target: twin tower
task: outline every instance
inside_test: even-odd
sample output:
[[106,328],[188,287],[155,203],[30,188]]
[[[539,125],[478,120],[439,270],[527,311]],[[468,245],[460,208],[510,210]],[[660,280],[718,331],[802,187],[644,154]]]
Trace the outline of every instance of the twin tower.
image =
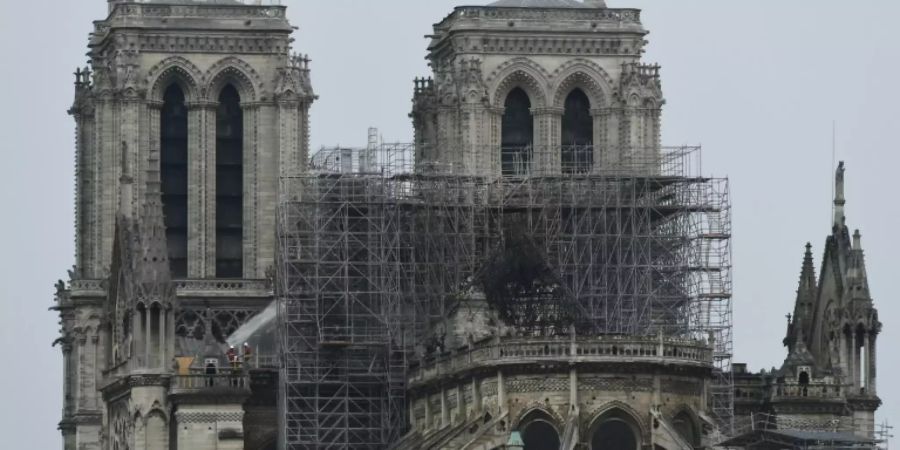
[[[225,357],[228,337],[263,311],[273,301],[273,269],[276,257],[276,218],[280,178],[305,172],[309,154],[309,108],[316,99],[310,79],[309,59],[292,54],[292,31],[284,6],[232,0],[109,0],[109,16],[97,22],[89,38],[89,65],[75,72],[75,100],[70,112],[76,122],[76,255],[69,279],[56,287],[65,375],[61,428],[65,449],[270,449],[287,431],[277,428],[274,387],[263,369],[248,379],[249,355],[240,366]],[[435,76],[416,81],[412,113],[418,169],[484,177],[589,174],[641,166],[658,158],[662,96],[658,67],[640,63],[647,37],[637,9],[607,9],[602,1],[548,0],[503,0],[487,6],[458,7],[435,27],[427,53]],[[276,368],[277,354],[273,347],[254,349],[254,368]]]

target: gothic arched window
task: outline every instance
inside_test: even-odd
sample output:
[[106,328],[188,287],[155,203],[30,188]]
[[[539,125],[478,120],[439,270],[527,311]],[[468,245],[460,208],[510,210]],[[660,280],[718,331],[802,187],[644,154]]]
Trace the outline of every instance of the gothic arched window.
[[589,171],[593,165],[593,120],[590,110],[590,102],[586,94],[580,89],[576,88],[567,96],[564,106],[564,112],[562,120],[561,148],[562,168],[563,173],[584,173]]
[[187,212],[188,164],[188,119],[184,93],[178,85],[174,84],[165,90],[160,117],[160,168],[161,190],[169,260],[172,276],[176,278],[183,278],[187,277],[188,216]]
[[501,129],[501,166],[503,175],[520,175],[527,174],[530,170],[534,127],[531,112],[531,102],[525,91],[520,88],[515,88],[507,96],[505,100],[505,109]]
[[558,450],[560,447],[560,436],[554,427],[547,422],[538,420],[530,423],[525,427],[522,434],[522,438],[524,442],[524,450]]
[[630,450],[637,450],[638,446],[638,440],[630,426],[625,422],[621,420],[610,420],[603,423],[596,428],[591,439],[591,449]]
[[243,273],[243,119],[239,92],[231,85],[227,85],[220,93],[217,113],[216,144],[216,278],[241,278]]

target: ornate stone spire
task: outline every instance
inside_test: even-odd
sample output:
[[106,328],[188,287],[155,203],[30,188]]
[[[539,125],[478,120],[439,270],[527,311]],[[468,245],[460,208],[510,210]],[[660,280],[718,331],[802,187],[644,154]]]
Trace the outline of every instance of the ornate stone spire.
[[791,347],[781,369],[782,373],[788,370],[792,370],[800,366],[816,366],[816,361],[815,357],[809,350],[806,344],[803,330],[804,320],[796,318],[793,323],[797,331],[794,344]]
[[171,279],[168,255],[168,250],[159,175],[159,161],[157,153],[151,152],[147,173],[146,191],[141,216],[136,228],[138,238],[137,242],[140,248],[134,253],[140,257],[135,263],[136,283],[140,291],[137,296],[144,298],[149,303],[157,301],[164,305],[170,304],[174,298],[174,288]]
[[870,299],[870,295],[867,276],[864,253],[861,244],[861,234],[859,230],[856,230],[853,236],[853,243],[848,260],[847,275],[847,288],[849,291],[849,299]]
[[787,336],[785,337],[784,344],[792,349],[800,336],[807,335],[809,330],[800,330],[801,324],[807,324],[811,323],[811,315],[816,296],[817,288],[817,284],[811,244],[807,242],[802,266],[793,315],[793,321],[789,324]]

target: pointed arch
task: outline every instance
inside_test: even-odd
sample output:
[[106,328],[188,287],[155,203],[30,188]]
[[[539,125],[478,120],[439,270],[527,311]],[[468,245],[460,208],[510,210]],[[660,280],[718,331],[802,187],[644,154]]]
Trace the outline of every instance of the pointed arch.
[[643,437],[647,435],[646,427],[637,412],[627,404],[619,401],[613,401],[604,405],[593,414],[584,441],[592,443],[590,449],[607,448],[618,450],[636,450],[641,448]]
[[582,89],[590,100],[592,109],[604,108],[609,106],[609,99],[613,97],[613,90],[614,82],[608,73],[599,65],[591,61],[579,58],[567,62],[553,72],[551,79],[554,80],[552,106],[563,108],[565,99],[573,89],[578,88]]
[[167,89],[174,84],[181,88],[187,102],[195,101],[203,97],[202,86],[204,82],[203,72],[194,64],[186,58],[179,56],[172,56],[161,61],[152,67],[148,72],[146,83],[149,87],[148,94],[148,99],[152,101],[163,101],[163,97]]
[[524,450],[556,450],[560,448],[562,430],[560,428],[561,422],[555,419],[554,416],[542,408],[533,408],[528,410],[522,415],[515,428],[520,432],[524,442]]
[[218,102],[222,90],[228,85],[232,85],[237,91],[245,103],[262,100],[261,95],[263,87],[262,79],[253,67],[245,61],[237,57],[229,56],[214,63],[207,72],[208,85],[205,90],[207,94],[207,100],[214,103]]
[[547,86],[549,86],[549,75],[543,67],[528,58],[515,58],[501,65],[492,73],[487,82],[488,86],[494,86],[488,90],[492,93],[491,104],[495,107],[499,108],[503,107],[505,99],[513,89],[519,88],[525,91],[531,100],[533,108],[542,108],[548,106]]
[[678,409],[672,416],[671,421],[672,425],[682,438],[696,448],[700,446],[701,442],[701,434],[702,426],[699,417],[693,409],[685,405]]

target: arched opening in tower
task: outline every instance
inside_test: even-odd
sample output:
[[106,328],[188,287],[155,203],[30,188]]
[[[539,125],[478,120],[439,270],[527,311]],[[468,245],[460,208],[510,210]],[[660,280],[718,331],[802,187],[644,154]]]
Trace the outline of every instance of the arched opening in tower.
[[862,325],[858,323],[855,333],[855,343],[853,349],[854,353],[853,360],[855,367],[854,373],[855,377],[854,385],[861,394],[865,394],[867,386],[867,380],[869,370],[867,361],[868,357],[867,353],[868,347],[866,340],[866,331]]
[[515,88],[507,96],[505,100],[505,109],[501,129],[501,174],[511,176],[529,174],[531,166],[534,126],[531,111],[531,102],[526,92],[520,88]]
[[570,92],[565,101],[562,121],[561,140],[561,165],[563,173],[584,173],[589,172],[593,165],[593,120],[590,110],[590,102],[586,94],[581,89],[577,88]]
[[602,423],[597,427],[592,436],[591,445],[591,450],[637,450],[637,439],[630,425],[621,419],[612,418]]
[[168,256],[172,277],[183,278],[187,277],[188,213],[187,209],[188,195],[188,119],[184,91],[176,84],[171,84],[164,93],[163,104],[160,115],[160,175],[162,200],[168,250]]
[[537,420],[528,424],[525,428],[522,437],[525,445],[523,450],[558,450],[560,447],[560,441],[559,434],[553,426],[545,421],[541,420]]
[[240,96],[233,85],[226,85],[220,93],[217,112],[216,143],[216,278],[239,278],[243,276],[243,119]]

